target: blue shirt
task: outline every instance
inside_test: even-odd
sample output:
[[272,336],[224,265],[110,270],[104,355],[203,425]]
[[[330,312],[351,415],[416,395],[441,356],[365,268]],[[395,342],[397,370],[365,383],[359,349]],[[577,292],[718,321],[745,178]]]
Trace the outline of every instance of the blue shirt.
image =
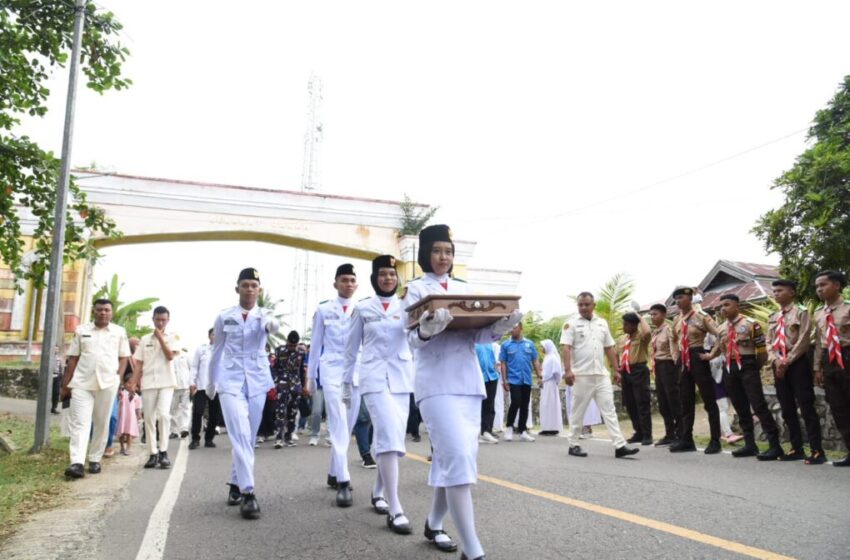
[[495,368],[495,354],[491,344],[476,344],[475,346],[478,359],[483,375],[483,380],[486,382],[496,381],[500,378]]
[[508,374],[508,383],[514,385],[532,385],[533,362],[538,358],[538,352],[533,342],[524,338],[520,340],[509,339],[502,344],[499,359],[499,361],[506,365]]

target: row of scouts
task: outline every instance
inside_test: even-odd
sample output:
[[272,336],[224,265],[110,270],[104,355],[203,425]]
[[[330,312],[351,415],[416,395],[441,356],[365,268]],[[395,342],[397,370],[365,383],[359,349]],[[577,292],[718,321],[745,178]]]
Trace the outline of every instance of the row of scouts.
[[[711,439],[704,452],[711,455],[720,451],[720,420],[710,362],[719,356],[724,356],[722,384],[737,414],[744,437],[744,445],[731,453],[735,457],[755,456],[760,460],[802,461],[812,465],[823,464],[826,460],[822,444],[821,428],[815,408],[814,385],[822,386],[837,427],[846,445],[850,446],[850,303],[843,300],[842,291],[847,285],[846,277],[837,271],[824,271],[815,278],[816,291],[823,304],[814,312],[814,321],[805,307],[796,304],[797,285],[793,280],[779,279],[772,283],[773,296],[780,308],[770,316],[766,333],[757,321],[742,315],[738,295],[726,293],[720,297],[719,313],[726,320],[719,325],[709,313],[694,306],[694,291],[690,288],[677,288],[673,294],[679,313],[672,324],[666,319],[667,309],[662,303],[651,306],[650,317],[654,330],[638,313],[628,313],[623,318],[624,335],[617,341],[624,401],[636,433],[628,441],[648,445],[653,443],[650,415],[649,364],[653,366],[659,406],[665,425],[665,435],[655,445],[670,445],[670,452],[696,451],[693,435],[695,392],[699,390],[708,416]],[[760,371],[767,364],[772,371],[783,418],[790,432],[790,450],[785,452],[780,444],[779,428],[769,409],[763,391]],[[755,442],[753,412],[757,418],[768,440],[768,449],[760,453]],[[798,408],[805,424],[810,453],[805,453]],[[850,466],[850,455],[834,462],[834,466]],[[709,336],[717,340],[708,351],[706,342]]]

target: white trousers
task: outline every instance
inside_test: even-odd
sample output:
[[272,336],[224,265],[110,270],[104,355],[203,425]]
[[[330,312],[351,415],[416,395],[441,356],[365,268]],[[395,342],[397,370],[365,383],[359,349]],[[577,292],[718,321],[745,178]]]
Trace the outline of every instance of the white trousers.
[[175,389],[172,400],[171,411],[171,433],[179,434],[182,432],[188,432],[189,430],[191,415],[191,400],[188,387],[187,389]]
[[410,393],[391,393],[386,386],[382,392],[364,394],[363,398],[369,412],[373,428],[373,440],[372,447],[376,456],[383,453],[394,452],[402,457],[406,452],[405,440],[409,406]]
[[625,446],[626,442],[621,433],[613,399],[613,388],[608,373],[597,375],[577,375],[573,386],[572,399],[572,404],[570,412],[570,428],[568,434],[568,441],[570,446],[578,445],[580,435],[582,430],[585,413],[591,401],[595,401],[600,411],[604,422],[612,438],[614,447],[619,448]]
[[232,465],[229,483],[237,485],[242,493],[249,493],[254,491],[254,471],[255,451],[254,446],[261,421],[265,402],[267,397],[265,393],[248,398],[247,391],[237,394],[228,394],[222,393],[219,398],[223,415],[232,449]]
[[493,431],[503,431],[505,422],[505,394],[502,383],[500,378],[497,384],[497,388],[494,405],[494,414]]
[[716,399],[719,411],[719,416],[721,428],[721,436],[727,437],[733,434],[728,414],[729,402],[728,398],[725,397]]
[[428,481],[430,487],[448,487],[477,483],[477,473],[478,436],[480,432],[482,396],[473,395],[436,395],[424,399],[419,404],[421,415],[427,427],[433,449]]
[[352,392],[352,408],[347,410],[342,401],[342,386],[323,385],[327,422],[328,436],[331,443],[331,454],[330,465],[328,474],[336,478],[338,482],[345,482],[350,481],[347,458],[353,424],[348,422],[356,420],[359,409],[359,395],[356,387]]
[[72,464],[84,464],[88,451],[88,461],[93,462],[100,462],[103,455],[108,437],[111,414],[118,388],[117,384],[113,387],[92,391],[72,387],[72,395],[69,413],[70,444],[69,442],[70,459]]
[[[167,451],[169,435],[171,406],[174,388],[161,388],[142,390],[142,403],[146,440],[151,455]],[[157,426],[159,430],[159,437],[157,441]]]

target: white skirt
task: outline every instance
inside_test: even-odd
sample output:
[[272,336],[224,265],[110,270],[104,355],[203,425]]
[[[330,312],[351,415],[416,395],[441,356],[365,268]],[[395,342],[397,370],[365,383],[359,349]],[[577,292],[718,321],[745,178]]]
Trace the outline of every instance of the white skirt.
[[427,427],[433,449],[428,484],[433,487],[447,487],[477,483],[477,466],[478,438],[481,422],[481,405],[482,397],[477,395],[435,395],[424,399],[419,404],[420,413]]
[[563,428],[563,421],[558,384],[558,378],[545,381],[541,390],[540,397],[540,419],[541,431],[561,431]]
[[400,457],[406,453],[405,441],[407,420],[408,418],[410,393],[391,393],[387,387],[381,392],[364,394],[363,398],[369,412],[373,429],[373,447],[376,455],[395,451]]

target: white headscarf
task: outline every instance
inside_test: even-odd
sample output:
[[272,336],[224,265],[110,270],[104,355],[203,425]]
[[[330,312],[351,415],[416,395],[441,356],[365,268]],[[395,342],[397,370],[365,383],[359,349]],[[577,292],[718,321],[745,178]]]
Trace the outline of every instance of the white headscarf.
[[547,339],[541,342],[545,355],[542,366],[542,373],[543,381],[547,381],[553,379],[559,379],[563,374],[562,362],[555,344],[551,340]]

